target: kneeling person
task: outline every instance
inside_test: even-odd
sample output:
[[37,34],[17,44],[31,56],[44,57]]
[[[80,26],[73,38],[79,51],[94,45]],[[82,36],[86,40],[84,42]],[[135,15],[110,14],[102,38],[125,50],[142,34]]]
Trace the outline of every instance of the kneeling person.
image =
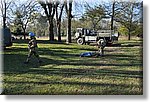
[[100,56],[104,56],[104,49],[106,45],[106,40],[105,39],[101,39],[97,42],[99,50],[99,54]]

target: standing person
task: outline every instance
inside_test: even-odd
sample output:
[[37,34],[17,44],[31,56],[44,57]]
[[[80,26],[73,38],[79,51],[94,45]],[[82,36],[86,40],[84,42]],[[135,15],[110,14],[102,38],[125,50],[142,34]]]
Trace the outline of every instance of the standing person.
[[104,56],[104,49],[106,45],[106,40],[105,39],[101,39],[97,42],[99,50],[97,51],[99,51],[99,55],[102,56]]
[[29,53],[27,58],[25,62],[23,63],[28,64],[31,57],[33,55],[37,57],[39,63],[43,62],[41,61],[38,53],[38,48],[35,36],[36,35],[32,32],[30,32],[29,35],[31,40],[29,41],[28,45]]

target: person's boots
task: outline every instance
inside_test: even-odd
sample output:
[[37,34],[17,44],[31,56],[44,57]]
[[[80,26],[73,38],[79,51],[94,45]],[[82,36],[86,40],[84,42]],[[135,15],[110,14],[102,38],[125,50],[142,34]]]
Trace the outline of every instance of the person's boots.
[[40,60],[37,62],[42,63],[42,61]]
[[27,59],[24,63],[24,64],[28,64],[29,63],[29,59],[27,57]]
[[104,50],[102,49],[101,54],[102,58],[104,55]]
[[24,64],[28,64],[29,62],[30,61],[25,61]]
[[43,62],[41,60],[38,56],[38,62],[41,63]]

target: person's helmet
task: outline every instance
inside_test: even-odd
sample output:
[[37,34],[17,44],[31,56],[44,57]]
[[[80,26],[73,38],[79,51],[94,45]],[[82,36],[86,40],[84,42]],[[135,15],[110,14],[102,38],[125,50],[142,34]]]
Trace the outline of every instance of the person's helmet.
[[35,34],[33,32],[29,32],[29,36],[31,37],[35,37]]

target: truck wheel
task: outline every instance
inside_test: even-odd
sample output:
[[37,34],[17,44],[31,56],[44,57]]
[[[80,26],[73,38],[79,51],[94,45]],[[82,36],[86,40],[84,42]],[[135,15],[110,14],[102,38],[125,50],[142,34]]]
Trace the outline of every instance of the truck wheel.
[[83,45],[84,43],[84,42],[83,38],[79,38],[77,41],[77,42],[79,45]]

